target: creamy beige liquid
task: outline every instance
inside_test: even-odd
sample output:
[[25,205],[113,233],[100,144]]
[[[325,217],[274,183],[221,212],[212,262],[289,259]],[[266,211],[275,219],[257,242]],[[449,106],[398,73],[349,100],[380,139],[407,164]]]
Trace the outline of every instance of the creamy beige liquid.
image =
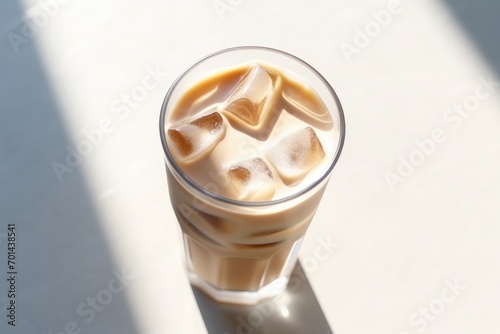
[[[330,165],[337,145],[335,129],[331,116],[321,99],[307,84],[291,78],[281,71],[269,65],[252,63],[233,68],[223,69],[200,80],[185,91],[169,115],[166,126],[168,146],[177,164],[187,176],[202,188],[215,195],[243,202],[266,202],[266,205],[253,206],[229,204],[201,195],[177,175],[167,168],[171,200],[185,237],[189,269],[216,289],[256,291],[291,271],[295,261],[290,254],[296,251],[316,210],[327,182],[327,177],[320,184],[298,197],[278,204],[270,202],[288,197],[302,191],[322,177]],[[251,104],[246,99],[247,95],[260,103]],[[292,166],[282,163],[283,159],[293,162]],[[301,168],[294,167],[296,161]],[[268,96],[260,101],[261,96]]]

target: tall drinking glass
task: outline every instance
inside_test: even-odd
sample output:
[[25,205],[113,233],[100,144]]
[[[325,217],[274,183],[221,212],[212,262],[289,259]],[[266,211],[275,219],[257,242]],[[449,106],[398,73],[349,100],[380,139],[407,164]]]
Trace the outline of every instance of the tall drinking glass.
[[253,304],[278,294],[285,290],[291,273],[296,263],[300,245],[317,208],[342,149],[345,133],[344,115],[337,95],[322,75],[305,62],[292,55],[278,50],[261,47],[237,47],[220,51],[203,58],[184,72],[171,86],[162,105],[160,119],[160,135],[165,156],[168,185],[171,203],[182,230],[189,280],[217,301],[245,304]]

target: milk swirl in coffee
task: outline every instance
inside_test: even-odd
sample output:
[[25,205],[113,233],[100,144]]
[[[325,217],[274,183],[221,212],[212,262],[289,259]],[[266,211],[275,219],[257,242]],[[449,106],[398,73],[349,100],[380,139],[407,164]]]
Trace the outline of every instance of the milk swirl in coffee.
[[319,97],[308,86],[292,80],[270,65],[255,63],[221,71],[202,80],[188,90],[170,115],[167,129],[169,146],[177,163],[190,178],[199,185],[221,196],[244,201],[265,201],[283,198],[301,190],[315,180],[327,168],[336,145],[332,143],[335,139],[332,133],[333,125],[330,114]]

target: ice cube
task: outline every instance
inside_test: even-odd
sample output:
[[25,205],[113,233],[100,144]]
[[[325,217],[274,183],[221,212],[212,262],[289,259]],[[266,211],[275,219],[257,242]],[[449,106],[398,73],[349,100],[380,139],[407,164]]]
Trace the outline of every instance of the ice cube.
[[240,200],[266,201],[272,198],[275,192],[275,184],[271,170],[265,162],[260,158],[254,158],[234,164],[230,167],[227,174],[231,184],[236,192],[235,196]]
[[[270,117],[276,113],[278,117],[280,110],[274,110],[276,103],[280,98],[281,92],[281,77],[279,74],[269,71],[256,63],[250,68],[237,85],[226,102],[222,104],[221,109],[224,114],[233,127],[240,131],[264,141],[271,132],[273,126],[272,121],[276,122],[277,117]],[[266,137],[261,139],[263,133]]]
[[191,163],[200,159],[213,151],[217,144],[224,138],[226,130],[226,126],[222,117],[218,112],[213,112],[192,120],[172,125],[168,130],[168,137],[171,144],[169,146],[177,162],[186,163]]
[[315,167],[322,161],[325,155],[322,145],[315,132],[311,127],[307,127],[298,131],[288,135],[276,144],[266,153],[266,157],[276,170],[283,182],[287,185],[294,185],[300,181]]

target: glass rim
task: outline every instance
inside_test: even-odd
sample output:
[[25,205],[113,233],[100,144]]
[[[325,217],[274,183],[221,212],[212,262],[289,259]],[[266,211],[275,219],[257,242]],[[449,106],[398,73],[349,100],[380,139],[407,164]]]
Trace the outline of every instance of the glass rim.
[[[340,157],[344,145],[346,129],[345,122],[345,118],[341,102],[336,93],[327,80],[318,71],[305,61],[287,52],[268,47],[260,46],[236,46],[238,47],[225,48],[209,54],[197,61],[179,75],[171,85],[166,94],[161,107],[160,116],[160,136],[163,149],[166,159],[177,175],[192,188],[204,196],[228,204],[246,207],[261,207],[270,206],[286,202],[299,197],[311,191],[329,176]],[[319,78],[335,101],[337,107],[339,119],[339,141],[331,162],[323,174],[313,182],[301,190],[288,196],[272,200],[262,201],[241,201],[218,195],[208,191],[189,177],[175,161],[171,154],[167,144],[165,126],[167,106],[171,98],[174,91],[180,82],[200,64],[210,59],[222,54],[234,51],[244,51],[242,50],[257,51],[261,51],[279,54],[292,59],[304,66]]]

